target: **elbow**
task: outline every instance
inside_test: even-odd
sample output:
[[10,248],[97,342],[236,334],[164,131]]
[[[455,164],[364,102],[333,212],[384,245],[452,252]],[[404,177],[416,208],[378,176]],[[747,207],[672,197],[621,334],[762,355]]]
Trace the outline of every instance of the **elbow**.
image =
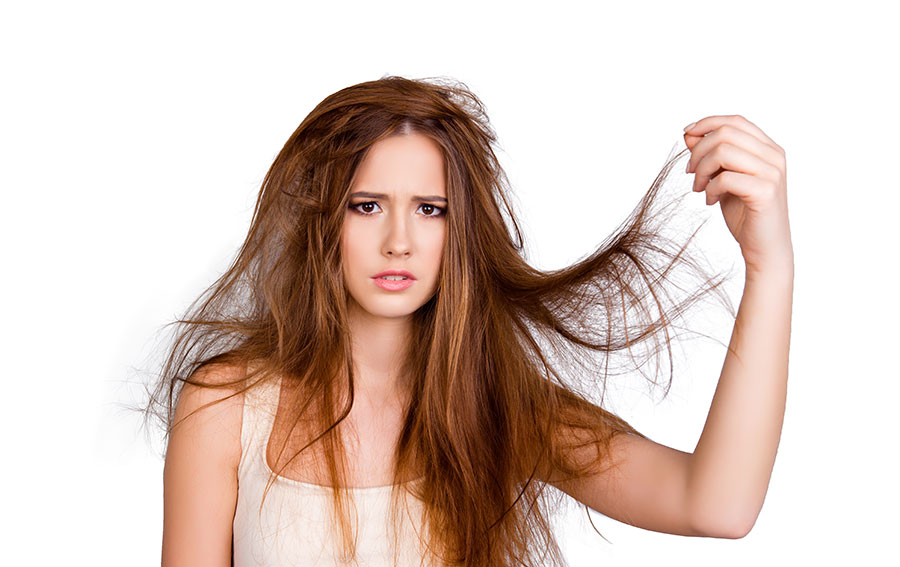
[[699,522],[695,523],[696,528],[695,532],[702,537],[706,537],[728,539],[740,539],[748,535],[755,524],[757,517],[757,513],[747,514],[730,514],[728,515],[720,514],[713,517],[709,517]]
[[748,535],[756,521],[745,521],[743,522],[733,522],[723,525],[721,529],[710,537],[714,537],[728,539],[740,539]]

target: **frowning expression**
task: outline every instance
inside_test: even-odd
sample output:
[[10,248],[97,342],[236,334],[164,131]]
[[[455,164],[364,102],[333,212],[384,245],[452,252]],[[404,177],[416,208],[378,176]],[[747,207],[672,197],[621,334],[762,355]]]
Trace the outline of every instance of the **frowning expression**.
[[382,318],[406,318],[429,300],[436,290],[446,234],[447,198],[443,156],[438,145],[424,134],[412,133],[391,136],[380,140],[372,146],[358,168],[350,193],[349,205],[344,218],[341,247],[344,282],[349,294],[351,311],[357,308],[372,316]]

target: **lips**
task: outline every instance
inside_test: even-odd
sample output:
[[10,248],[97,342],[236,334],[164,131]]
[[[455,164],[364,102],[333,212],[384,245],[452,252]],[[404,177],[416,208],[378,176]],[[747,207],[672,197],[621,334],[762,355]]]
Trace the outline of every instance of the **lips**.
[[[409,288],[414,285],[415,279],[410,272],[403,270],[387,270],[372,277],[374,283],[382,289],[391,292],[399,292]],[[386,276],[394,276],[398,279],[386,279]]]
[[409,271],[403,270],[387,270],[372,276],[373,279],[377,279],[386,276],[402,276],[409,280],[417,280]]

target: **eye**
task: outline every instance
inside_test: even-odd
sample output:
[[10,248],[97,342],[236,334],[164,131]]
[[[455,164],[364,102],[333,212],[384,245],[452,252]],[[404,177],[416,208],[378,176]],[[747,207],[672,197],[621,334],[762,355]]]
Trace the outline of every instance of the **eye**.
[[362,202],[350,205],[349,208],[355,211],[360,214],[365,215],[370,215],[375,214],[376,211],[372,211],[372,207],[378,207],[378,204],[374,201],[370,201],[368,202]]
[[445,215],[446,209],[430,204],[423,204],[420,206],[427,217],[439,217]]

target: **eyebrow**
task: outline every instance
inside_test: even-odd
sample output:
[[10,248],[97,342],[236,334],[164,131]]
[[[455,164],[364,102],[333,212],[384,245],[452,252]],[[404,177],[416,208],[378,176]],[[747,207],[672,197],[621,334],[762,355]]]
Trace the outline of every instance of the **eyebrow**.
[[[441,202],[445,204],[448,202],[446,198],[436,195],[420,196],[416,195],[411,198],[413,202],[425,202],[434,201]],[[356,197],[362,198],[385,199],[389,199],[388,195],[382,193],[362,192],[355,192],[350,195],[351,198]]]

